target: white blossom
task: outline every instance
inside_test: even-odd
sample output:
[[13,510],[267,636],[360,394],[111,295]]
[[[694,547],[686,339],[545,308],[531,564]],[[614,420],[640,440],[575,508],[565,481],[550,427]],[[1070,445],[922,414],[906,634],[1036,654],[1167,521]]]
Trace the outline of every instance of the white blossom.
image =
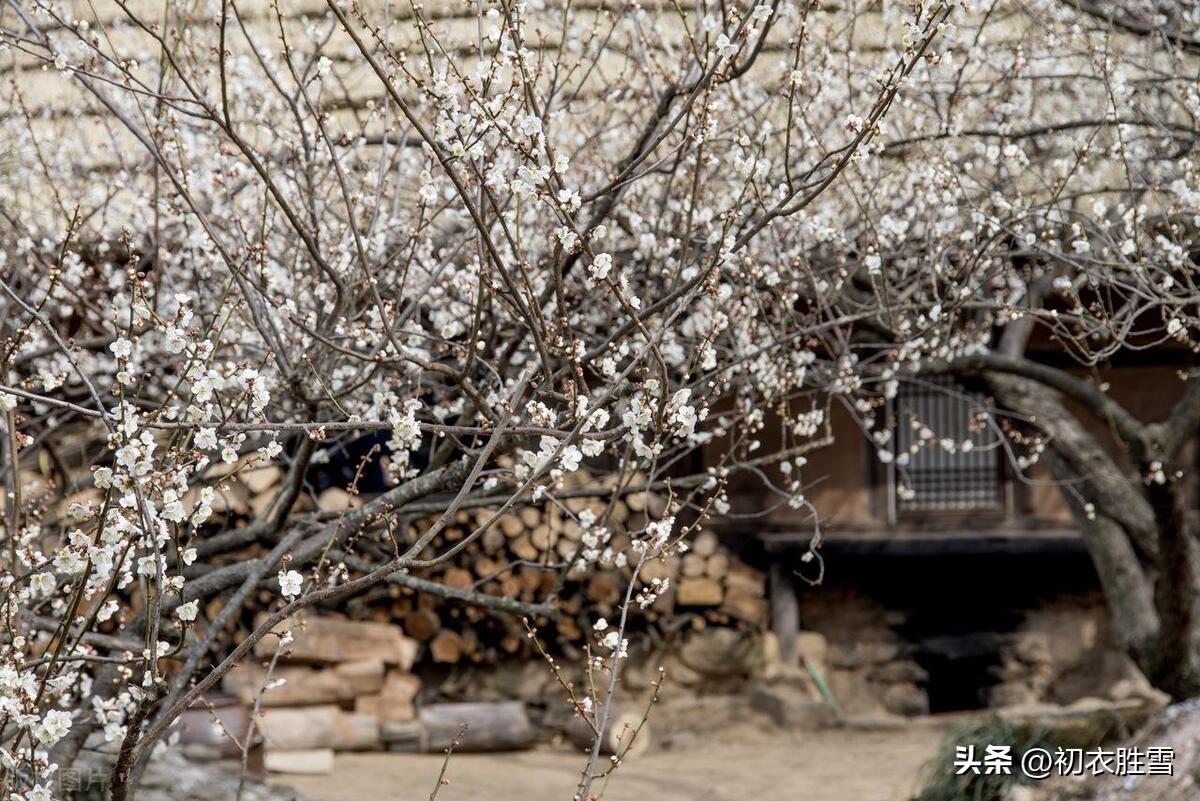
[[176,612],[177,617],[182,621],[189,622],[196,620],[198,609],[198,601],[193,600],[177,607]]
[[294,570],[280,571],[278,578],[281,594],[286,598],[294,598],[300,595],[303,582],[303,576],[298,572]]

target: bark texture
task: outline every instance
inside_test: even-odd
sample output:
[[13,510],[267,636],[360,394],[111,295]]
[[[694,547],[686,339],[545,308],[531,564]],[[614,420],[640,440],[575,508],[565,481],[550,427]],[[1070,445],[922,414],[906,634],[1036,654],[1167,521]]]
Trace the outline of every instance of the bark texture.
[[[1091,397],[1073,385],[1081,380],[1057,370],[1053,381],[1043,380],[1053,368],[1028,369],[1028,360],[1017,359],[1018,368],[979,371],[999,405],[1023,417],[1046,436],[1045,463],[1065,496],[1093,561],[1122,644],[1154,685],[1178,699],[1200,695],[1200,611],[1196,607],[1200,580],[1200,555],[1189,523],[1177,461],[1181,439],[1191,435],[1168,424],[1142,424],[1106,397]],[[1121,422],[1108,427],[1135,468],[1131,474],[1082,423],[1078,409],[1106,423]],[[1191,420],[1182,409],[1171,420]],[[1191,402],[1190,391],[1179,404]],[[1067,396],[1076,403],[1068,407]]]

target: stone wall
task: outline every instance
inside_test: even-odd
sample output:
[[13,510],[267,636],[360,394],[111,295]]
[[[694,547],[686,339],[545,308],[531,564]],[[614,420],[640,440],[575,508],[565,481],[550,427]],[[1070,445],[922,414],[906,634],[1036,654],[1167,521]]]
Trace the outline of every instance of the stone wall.
[[[1145,682],[1112,636],[1103,599],[1097,594],[1065,595],[1036,608],[1019,610],[1019,624],[1010,630],[984,631],[913,640],[907,635],[908,610],[890,606],[866,594],[832,588],[807,594],[801,610],[804,627],[820,637],[826,681],[844,712],[850,715],[885,713],[911,716],[949,710],[939,707],[938,698],[966,699],[959,708],[999,708],[1041,703],[1068,704],[1086,697],[1114,697],[1128,691],[1128,684]],[[812,638],[802,638],[802,654],[811,657]],[[979,703],[969,703],[973,691]],[[946,683],[962,685],[947,688]]]

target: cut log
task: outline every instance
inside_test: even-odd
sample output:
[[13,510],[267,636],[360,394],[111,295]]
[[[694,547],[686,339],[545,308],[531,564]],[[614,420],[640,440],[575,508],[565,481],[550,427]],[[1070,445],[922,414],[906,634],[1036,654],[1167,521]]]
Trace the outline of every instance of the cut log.
[[458,633],[450,630],[442,630],[429,644],[430,653],[434,661],[438,663],[452,664],[460,661],[463,655],[464,645],[462,638]]
[[226,604],[226,599],[221,597],[216,597],[205,603],[205,617],[208,621],[212,621],[216,619],[224,608]]
[[317,498],[317,506],[322,512],[331,513],[339,513],[362,506],[362,499],[342,488],[330,487],[322,492]]
[[[536,568],[535,563],[568,560],[579,549],[583,534],[576,516],[586,509],[606,518],[608,510],[616,510],[604,523],[612,533],[606,545],[619,553],[629,549],[630,535],[667,502],[664,495],[636,491],[616,500],[609,496],[565,499],[563,505],[543,503],[513,509],[443,566],[414,568],[413,576],[453,587],[474,587],[491,596],[518,599],[531,604],[544,600],[556,587],[556,570]],[[489,664],[506,656],[527,657],[532,649],[522,627],[510,619],[491,617],[481,610],[393,584],[358,596],[341,614],[330,611],[337,627],[362,625],[344,619],[377,621],[374,625],[399,629],[408,648],[419,651],[430,664]],[[648,621],[659,620],[675,608],[690,610],[689,625],[698,628],[728,625],[744,629],[761,626],[767,589],[764,574],[742,563],[720,540],[715,530],[701,530],[689,536],[690,549],[676,558],[650,560],[642,566],[638,591],[656,579],[670,581],[670,586],[646,612]],[[624,591],[631,570],[606,564],[564,584],[558,595],[559,621],[545,623],[546,636],[565,646],[587,641],[587,620],[601,614],[610,618]],[[329,669],[349,658],[362,656],[364,638],[356,631],[339,631],[331,643],[313,647],[305,631],[292,625],[297,638],[284,657],[288,667],[309,664]],[[382,696],[382,676],[377,664],[373,672],[351,687],[351,699],[342,690],[317,692],[305,700],[336,704],[348,710],[356,699],[359,710],[386,717]],[[428,559],[488,520],[494,509],[477,508],[456,516],[454,524],[421,554]],[[572,475],[563,484],[582,479],[584,487],[616,489],[620,483],[611,476],[594,477]],[[417,532],[428,530],[433,519],[405,521],[410,543]],[[236,554],[238,558],[261,558],[266,549],[253,545]],[[265,605],[277,602],[278,597],[264,590],[252,602]],[[273,649],[273,639],[257,651],[265,656]],[[210,617],[219,613],[219,600],[207,611]],[[296,689],[300,682],[294,678],[288,690]],[[235,479],[225,479],[231,485],[243,484]],[[233,629],[231,636],[246,636]]]
[[694,539],[691,545],[691,552],[699,555],[703,557],[707,557],[716,553],[719,543],[716,533],[706,530],[700,532]]
[[395,752],[414,753],[424,752],[428,750],[424,727],[418,720],[408,722],[386,722],[381,725],[381,736],[389,751]]
[[[636,756],[646,751],[651,743],[650,723],[643,721],[644,715],[632,709],[617,707],[611,711],[600,745],[602,754],[624,757]],[[591,749],[595,741],[595,730],[583,719],[576,714],[566,727],[566,734],[573,744],[585,750]]]
[[275,498],[275,493],[268,491],[252,495],[249,500],[248,503],[251,514],[256,518],[260,518],[265,517],[271,505]]
[[475,576],[481,579],[489,579],[497,575],[501,570],[501,564],[489,556],[482,556],[477,558],[472,566]]
[[[480,653],[480,643],[478,635],[474,626],[469,625],[460,632],[461,646],[461,651],[464,657],[471,657],[473,661],[477,661]],[[486,613],[476,607],[465,607],[464,612],[469,624],[477,623],[485,617]]]
[[556,622],[556,627],[559,634],[562,638],[571,641],[577,641],[582,638],[583,632],[577,623],[573,618],[564,616],[559,618]]
[[719,611],[741,620],[759,626],[765,625],[768,621],[770,611],[768,602],[764,598],[737,590],[726,588],[725,595]]
[[646,514],[641,512],[633,512],[631,511],[628,518],[624,523],[624,527],[626,531],[639,531],[644,529],[650,521]]
[[344,663],[333,667],[334,672],[344,680],[351,688],[355,696],[379,692],[383,686],[385,674],[385,663],[380,659]]
[[526,561],[537,561],[539,554],[538,550],[531,542],[528,534],[522,534],[510,543],[510,548],[513,554],[519,559]]
[[484,532],[481,536],[480,540],[484,552],[490,555],[495,556],[502,554],[505,548],[507,539],[504,531],[498,527],[494,526]]
[[[496,751],[526,749],[534,744],[536,734],[522,702],[516,701],[436,704],[422,707],[418,717],[424,731],[426,749],[433,752],[446,750],[455,739],[459,742],[456,751]],[[467,730],[460,737],[460,732],[465,724]]]
[[576,615],[583,609],[584,599],[582,593],[574,593],[563,599],[560,605],[560,611],[566,614],[572,615]]
[[[418,647],[417,643],[404,635],[399,627],[383,623],[345,620],[308,614],[302,614],[280,624],[278,631],[291,630],[295,641],[284,647],[287,661],[325,663],[339,663],[378,659],[407,671],[411,669]],[[277,640],[273,637],[265,637],[255,645],[255,654],[261,658],[269,658],[274,652]]]
[[[394,599],[388,610],[390,614],[390,619],[403,621],[414,609],[414,605],[411,598],[402,598]],[[387,608],[380,604],[378,608]]]
[[245,470],[238,474],[239,479],[251,493],[256,495],[264,493],[276,486],[283,477],[284,471],[277,465],[266,465],[261,467]]
[[577,489],[582,488],[587,485],[590,480],[590,476],[586,470],[581,470],[568,473],[564,476],[562,482],[564,487],[568,489]]
[[334,765],[334,752],[331,748],[317,749],[290,750],[268,749],[264,752],[264,767],[268,772],[301,775],[323,775],[332,773]]
[[260,665],[241,663],[228,672],[222,680],[222,685],[225,690],[237,696],[243,704],[253,705],[260,694],[262,707],[298,706],[349,701],[355,694],[351,683],[333,671],[291,666],[277,666],[271,675],[270,689],[263,689],[268,683],[266,669]]
[[550,549],[557,537],[549,525],[543,524],[533,529],[530,533],[530,540],[533,546],[540,551],[545,551]]
[[427,642],[435,636],[441,628],[441,621],[437,613],[428,609],[418,609],[410,612],[404,617],[404,630],[408,636],[419,642]]
[[499,584],[500,589],[498,594],[505,597],[512,598],[516,598],[521,595],[523,587],[522,581],[510,572],[508,572],[500,579]]
[[445,586],[461,590],[468,590],[472,588],[474,584],[474,578],[470,571],[460,568],[449,568],[443,576],[442,582]]
[[564,521],[561,536],[573,542],[577,542],[581,540],[582,536],[582,529],[577,521],[572,519]]
[[219,513],[231,512],[237,514],[246,514],[250,508],[248,502],[251,495],[244,485],[235,482],[225,481],[218,486],[218,491],[211,505],[214,512]]
[[381,724],[410,722],[416,719],[416,709],[412,701],[404,702],[398,702],[389,700],[381,693],[357,697],[355,701],[355,712],[376,718]]
[[706,563],[706,558],[699,554],[692,552],[688,552],[683,555],[681,562],[680,572],[683,577],[699,577],[704,575]]
[[565,559],[571,558],[579,547],[579,542],[563,537],[557,541],[555,548],[555,552],[560,558]]
[[718,579],[723,579],[728,571],[730,561],[728,555],[724,553],[718,552],[708,557],[705,563],[704,570],[704,574],[711,578]]
[[647,584],[656,578],[663,580],[669,580],[673,582],[677,579],[680,569],[680,559],[674,555],[664,558],[658,558],[649,560],[644,563],[639,574],[643,582]]
[[676,594],[676,600],[679,605],[688,606],[717,606],[721,604],[723,597],[723,589],[720,583],[713,579],[705,577],[697,578],[681,578],[678,584]]
[[799,603],[791,573],[782,563],[773,562],[770,569],[770,625],[779,642],[781,661],[786,665],[792,666],[798,663],[799,630],[800,626]]
[[744,593],[761,597],[766,597],[766,578],[764,573],[734,559],[730,564],[724,579],[727,590],[737,590]]
[[381,692],[375,695],[361,697],[356,700],[355,711],[373,715],[383,724],[408,722],[416,719],[416,699],[421,687],[420,679],[410,674],[393,672],[388,675]]
[[531,566],[522,566],[519,570],[517,576],[524,589],[532,592],[536,591],[540,588],[542,581],[542,571],[535,567]]
[[621,597],[620,588],[612,575],[604,573],[597,573],[588,580],[586,592],[590,599],[598,603],[611,605],[616,603]]
[[675,609],[677,590],[677,584],[673,581],[665,592],[660,592],[656,600],[647,612],[648,617],[653,614],[656,619],[659,614],[672,614]]
[[334,704],[304,707],[278,708],[263,710],[257,725],[263,736],[267,749],[287,750],[329,748],[337,750],[368,750],[378,748],[381,742],[378,720],[373,716],[344,712]]
[[506,538],[511,539],[520,535],[525,529],[525,524],[520,516],[513,514],[507,514],[498,519],[498,526]]

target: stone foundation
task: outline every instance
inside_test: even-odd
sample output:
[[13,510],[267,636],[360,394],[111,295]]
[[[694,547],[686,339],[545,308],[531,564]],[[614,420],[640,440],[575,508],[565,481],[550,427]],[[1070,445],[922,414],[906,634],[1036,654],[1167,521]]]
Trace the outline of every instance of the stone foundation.
[[[813,634],[802,639],[801,654],[824,666],[824,677],[841,708],[849,715],[883,713],[912,716],[957,709],[1002,708],[1040,703],[1069,704],[1085,697],[1117,697],[1146,682],[1113,638],[1102,598],[1092,594],[1064,596],[1036,608],[1019,610],[1012,629],[938,633],[912,631],[908,610],[889,607],[866,594],[832,589],[808,593],[802,604],[801,621]],[[813,643],[817,634],[822,642],[817,656]]]

